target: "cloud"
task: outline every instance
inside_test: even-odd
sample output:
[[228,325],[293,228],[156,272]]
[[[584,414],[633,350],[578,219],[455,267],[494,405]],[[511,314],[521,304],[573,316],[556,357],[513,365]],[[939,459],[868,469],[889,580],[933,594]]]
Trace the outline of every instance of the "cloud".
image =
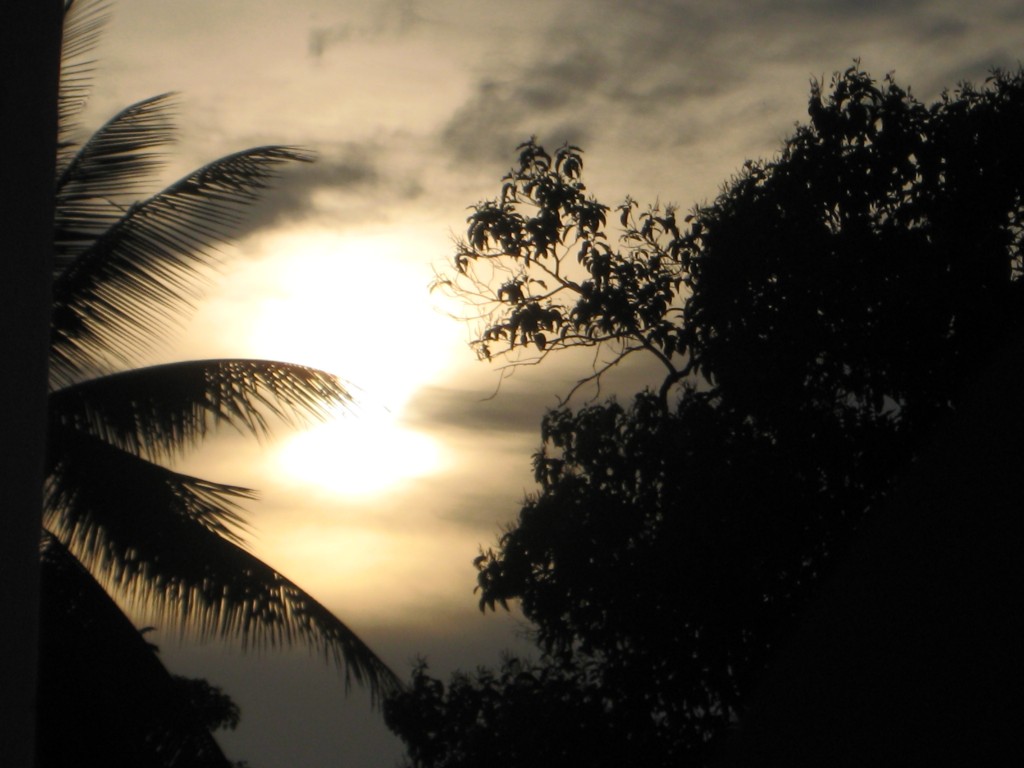
[[535,134],[542,143],[560,145],[565,142],[576,144],[586,143],[589,136],[585,121],[573,116],[575,106],[577,116],[585,107],[585,85],[561,78],[556,66],[548,70],[538,65],[535,78],[528,74],[517,82],[486,80],[478,84],[475,95],[455,113],[442,133],[443,146],[460,165],[504,160],[518,144]]
[[485,432],[489,434],[502,433],[528,434],[538,441],[540,420],[543,414],[557,403],[553,394],[533,391],[518,392],[504,391],[489,399],[484,399],[490,392],[437,386],[420,389],[407,406],[404,417],[413,427],[429,424],[433,427]]
[[796,123],[806,119],[807,84],[813,77],[825,81],[860,57],[866,70],[879,77],[891,71],[920,98],[930,100],[960,79],[981,79],[992,65],[1013,65],[1006,52],[1023,48],[1021,25],[1006,21],[1015,8],[1005,0],[987,0],[970,7],[944,2],[877,0],[866,4],[849,0],[724,0],[642,0],[631,2],[561,2],[540,26],[520,25],[490,46],[476,64],[476,79],[438,134],[439,150],[457,173],[465,175],[508,168],[518,144],[533,135],[550,150],[568,140],[587,149],[589,187],[610,182],[611,195],[668,196],[686,205],[715,196],[718,186],[748,159],[774,154]]
[[443,146],[460,163],[475,163],[507,157],[515,145],[534,134],[546,144],[589,144],[592,139],[613,135],[616,140],[632,134],[637,124],[655,125],[659,134],[669,133],[673,115],[689,105],[697,112],[708,97],[723,94],[743,80],[743,72],[733,62],[732,37],[725,34],[731,21],[730,13],[718,14],[718,7],[666,2],[634,3],[577,6],[578,12],[566,13],[541,35],[543,41],[532,56],[527,55],[492,70],[486,67],[468,99],[454,113],[442,133]]
[[311,57],[318,60],[331,48],[353,41],[373,41],[385,38],[402,37],[426,21],[419,11],[414,0],[390,0],[370,6],[371,17],[357,21],[345,21],[337,24],[313,28],[309,34],[309,52]]
[[382,183],[381,173],[374,157],[375,147],[348,142],[322,151],[312,164],[295,164],[286,168],[251,209],[244,230],[237,235],[238,240],[259,230],[268,229],[314,216],[318,209],[317,196],[326,193],[353,195],[366,193]]

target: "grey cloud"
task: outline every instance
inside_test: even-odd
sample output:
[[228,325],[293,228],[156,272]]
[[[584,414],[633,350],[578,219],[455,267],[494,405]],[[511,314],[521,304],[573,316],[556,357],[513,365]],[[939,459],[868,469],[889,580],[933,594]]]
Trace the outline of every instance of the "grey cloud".
[[[936,92],[942,89],[955,90],[961,83],[971,83],[978,86],[994,69],[1001,69],[1005,71],[1016,71],[1021,65],[1021,58],[1019,54],[1012,54],[1004,49],[994,49],[980,56],[967,54],[965,57],[946,67],[929,81],[932,90]],[[915,95],[919,90],[915,87]]]
[[[477,532],[480,536],[479,545],[483,547],[492,546],[503,527],[512,522],[521,508],[526,496],[537,489],[524,489],[519,495],[497,496],[492,489],[485,487],[478,492],[452,493],[451,489],[447,489],[449,500],[442,510],[437,513],[438,519],[451,523],[464,529]],[[529,454],[523,454],[522,459],[524,467],[529,461]],[[467,564],[478,552],[468,551]]]
[[577,144],[585,142],[589,134],[584,121],[577,116],[585,109],[591,92],[599,83],[606,63],[596,54],[579,55],[571,54],[562,59],[551,62],[538,62],[514,80],[486,80],[480,83],[473,97],[456,112],[444,130],[442,137],[445,147],[457,160],[469,163],[498,160],[507,157],[514,146],[533,135],[537,135],[542,142],[560,146],[565,141]]
[[[408,405],[404,417],[412,426],[427,426],[436,429],[466,430],[523,439],[532,449],[540,445],[540,424],[545,413],[557,407],[576,381],[592,372],[590,355],[588,353],[549,359],[540,367],[546,369],[550,386],[544,387],[514,388],[508,379],[498,391],[435,386],[421,389]],[[593,384],[582,387],[568,403],[568,407],[576,409],[612,398],[628,403],[642,389],[659,386],[667,372],[654,356],[635,356],[603,376],[599,387]]]
[[[920,7],[928,5],[931,0],[756,0],[752,3],[748,0],[730,0],[718,6],[729,8],[739,14],[748,14],[755,18],[772,15],[785,14],[807,17],[818,17],[863,18],[867,16],[888,16],[914,13]],[[666,0],[665,5],[681,7],[686,0]]]
[[875,56],[864,65],[879,75],[904,63],[906,50],[932,50],[936,68],[965,64],[962,53],[985,39],[978,19],[994,15],[999,4],[993,1],[971,8],[892,0],[806,0],[718,1],[647,0],[625,4],[615,0],[594,3],[568,3],[532,56],[529,42],[521,41],[524,52],[511,65],[504,61],[485,71],[474,91],[449,120],[440,139],[457,164],[477,164],[509,159],[516,144],[534,134],[546,145],[611,143],[655,149],[680,146],[681,128],[689,138],[683,144],[706,140],[734,127],[721,121],[748,114],[758,121],[742,132],[764,131],[761,116],[777,127],[779,137],[803,112],[783,114],[805,99],[806,80],[781,81],[776,74],[798,72],[804,64],[808,78],[843,69],[857,56]]
[[1024,6],[1015,0],[1010,0],[1004,7],[999,9],[996,13],[997,17],[1006,22],[1015,23],[1024,19]]
[[536,440],[539,444],[539,426],[542,415],[556,404],[556,399],[548,394],[502,391],[492,398],[483,400],[490,393],[444,387],[428,387],[421,390],[408,405],[406,418],[414,424],[429,424],[434,427],[536,435]]
[[499,74],[482,78],[472,96],[453,115],[441,136],[446,148],[459,161],[474,163],[508,157],[514,145],[533,134],[546,144],[587,143],[595,133],[605,132],[624,111],[654,117],[688,99],[698,100],[722,91],[741,78],[729,56],[716,53],[730,14],[719,14],[699,5],[691,7],[669,2],[649,2],[637,5],[612,4],[603,12],[579,16],[573,14],[573,25],[549,29],[539,55],[516,66],[504,66]]
[[320,59],[327,49],[350,39],[353,34],[352,24],[344,23],[339,25],[314,29],[310,32],[308,46],[310,55],[315,59]]
[[918,32],[919,39],[926,41],[947,41],[951,43],[964,37],[970,31],[970,24],[963,19],[946,16],[941,16],[936,18],[928,20],[922,24]]
[[374,40],[386,37],[399,37],[425,22],[425,17],[420,14],[414,0],[391,0],[373,6],[372,15],[368,20],[342,22],[338,24],[312,29],[309,36],[309,53],[315,59],[321,58],[326,51],[333,47],[354,40]]
[[349,144],[323,151],[314,163],[289,166],[272,184],[252,209],[245,234],[307,217],[315,213],[314,196],[321,191],[328,191],[358,193],[377,186],[381,182],[380,173],[374,160],[372,147],[355,144]]

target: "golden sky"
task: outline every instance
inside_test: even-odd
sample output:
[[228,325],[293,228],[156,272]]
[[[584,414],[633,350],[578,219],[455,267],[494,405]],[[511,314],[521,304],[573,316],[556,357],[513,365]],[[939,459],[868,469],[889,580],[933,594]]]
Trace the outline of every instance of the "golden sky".
[[[448,258],[471,203],[495,195],[519,143],[534,134],[552,149],[567,141],[584,146],[589,190],[611,205],[625,197],[690,205],[709,199],[746,158],[770,155],[806,112],[808,81],[847,67],[856,56],[876,78],[890,71],[924,101],[965,79],[981,80],[992,66],[1016,67],[1024,49],[1024,7],[1016,0],[941,1],[903,0],[516,0],[119,0],[102,45],[88,124],[94,127],[132,101],[167,91],[180,91],[181,142],[167,180],[228,152],[264,143],[296,144],[316,150],[319,160],[287,174],[253,218],[194,318],[153,361],[202,357],[262,357],[309,364],[338,374],[358,388],[358,410],[299,436],[282,430],[279,440],[262,445],[225,435],[187,458],[184,464],[203,477],[260,488],[262,500],[251,508],[256,553],[318,597],[365,637],[403,677],[416,654],[426,654],[437,672],[498,661],[500,649],[517,644],[515,618],[478,614],[471,560],[515,514],[523,494],[532,491],[529,456],[537,446],[539,418],[586,368],[578,359],[519,373],[491,400],[498,378],[466,348],[467,329],[448,319],[427,289],[433,267]],[[362,703],[342,705],[339,681],[303,654],[253,660],[220,649],[178,649],[163,641],[166,658],[225,687],[243,705],[243,726],[226,741],[230,757],[264,768],[391,765],[400,750]],[[618,384],[624,393],[642,386],[642,370]]]

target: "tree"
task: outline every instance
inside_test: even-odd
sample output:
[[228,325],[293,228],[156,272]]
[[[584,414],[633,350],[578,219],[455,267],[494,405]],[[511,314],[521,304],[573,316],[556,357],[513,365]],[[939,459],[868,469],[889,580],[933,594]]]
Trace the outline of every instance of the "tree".
[[42,609],[36,765],[105,764],[143,766],[205,766],[227,768],[230,764],[210,732],[221,725],[236,725],[239,713],[233,702],[205,681],[172,676],[160,661],[154,646],[150,645],[80,562],[57,541],[47,536],[43,550]]
[[[167,325],[189,309],[222,245],[283,163],[311,161],[311,153],[294,147],[260,146],[215,160],[152,196],[137,200],[161,165],[160,149],[173,140],[173,95],[152,97],[122,110],[81,146],[74,141],[75,126],[88,92],[90,68],[85,59],[104,23],[105,7],[92,1],[66,0],[53,241],[56,249],[52,302],[46,474],[43,511],[45,551],[75,558],[85,569],[63,568],[62,578],[83,578],[87,570],[108,590],[133,605],[150,607],[161,620],[201,637],[240,638],[245,645],[272,646],[303,642],[377,695],[398,685],[389,668],[346,626],[315,599],[244,547],[245,520],[240,504],[254,496],[252,490],[180,474],[160,464],[224,425],[258,437],[268,433],[273,420],[323,419],[333,407],[350,403],[350,393],[335,375],[293,364],[260,360],[208,360],[129,368]],[[43,557],[44,570],[55,558]]]
[[507,656],[498,671],[481,668],[472,674],[456,672],[447,688],[440,681],[429,677],[427,664],[421,660],[413,670],[411,686],[386,701],[385,713],[387,725],[407,742],[409,756],[415,766],[444,766],[467,765],[486,756],[489,765],[506,766],[513,765],[536,766],[559,765],[601,766],[644,765],[650,758],[650,745],[637,740],[627,742],[618,736],[632,725],[622,720],[630,713],[613,709],[593,670],[545,660],[537,664]]
[[52,187],[61,19],[59,0],[15,0],[5,6],[5,22],[0,33],[0,146],[17,149],[5,157],[0,204],[5,251],[0,262],[0,357],[7,368],[0,380],[0,396],[6,404],[0,425],[5,447],[0,452],[0,476],[4,477],[0,498],[4,532],[0,546],[0,601],[4,606],[7,629],[0,633],[0,679],[5,680],[0,699],[0,763],[19,768],[31,765],[34,724],[34,694],[39,615],[38,533],[40,525],[46,408],[46,373],[53,204]]
[[[619,205],[620,245],[612,246],[605,221],[612,208],[586,196],[581,150],[567,145],[552,156],[532,141],[522,144],[519,165],[504,178],[500,197],[475,206],[450,273],[439,276],[438,285],[469,302],[484,321],[474,344],[482,356],[514,367],[571,347],[598,347],[590,383],[638,351],[662,362],[666,376],[625,408],[613,401],[545,415],[534,471],[541,490],[527,500],[516,522],[477,561],[482,609],[518,599],[552,665],[587,668],[611,705],[638,715],[619,738],[660,744],[653,765],[705,760],[711,747],[741,719],[751,689],[854,534],[883,504],[938,422],[954,412],[977,370],[1021,327],[1023,150],[1013,138],[1024,117],[1024,74],[995,72],[982,89],[965,84],[926,107],[888,76],[879,84],[856,66],[811,89],[808,124],[799,127],[774,160],[748,161],[713,203],[695,207],[680,223],[673,208]],[[444,745],[443,759],[421,765],[458,765],[469,746],[457,735]]]

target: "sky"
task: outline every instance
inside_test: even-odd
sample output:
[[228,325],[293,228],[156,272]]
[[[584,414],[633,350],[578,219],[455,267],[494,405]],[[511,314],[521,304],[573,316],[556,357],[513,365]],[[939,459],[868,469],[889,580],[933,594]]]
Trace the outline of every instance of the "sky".
[[[503,381],[467,347],[470,329],[446,315],[454,308],[428,289],[435,269],[443,269],[473,202],[496,196],[519,143],[533,135],[552,150],[567,141],[583,147],[588,189],[611,206],[625,198],[690,206],[711,200],[745,159],[771,156],[806,113],[808,86],[857,60],[878,79],[889,72],[926,103],[964,79],[980,83],[992,67],[1016,68],[1024,51],[1024,7],[1016,0],[977,0],[971,4],[917,0],[521,0],[289,0],[117,0],[103,43],[86,125],[96,127],[128,103],[166,91],[179,92],[180,142],[169,164],[167,181],[228,152],[272,142],[314,149],[318,161],[291,170],[254,212],[192,318],[145,362],[212,357],[271,358],[321,367],[351,382],[359,402],[354,412],[300,434],[280,429],[276,439],[262,444],[225,434],[184,458],[182,468],[206,478],[260,489],[260,501],[250,507],[253,551],[318,598],[361,635],[404,679],[419,655],[439,674],[498,662],[503,649],[529,650],[520,616],[477,610],[472,560],[516,515],[524,495],[533,491],[529,457],[539,446],[539,419],[589,368],[580,357],[552,360]],[[359,691],[347,697],[338,674],[301,650],[252,656],[219,644],[196,647],[159,631],[153,636],[172,671],[208,677],[242,706],[242,725],[220,739],[230,757],[258,768],[389,768],[403,752]],[[643,365],[627,370],[605,390],[628,394],[648,383]]]

